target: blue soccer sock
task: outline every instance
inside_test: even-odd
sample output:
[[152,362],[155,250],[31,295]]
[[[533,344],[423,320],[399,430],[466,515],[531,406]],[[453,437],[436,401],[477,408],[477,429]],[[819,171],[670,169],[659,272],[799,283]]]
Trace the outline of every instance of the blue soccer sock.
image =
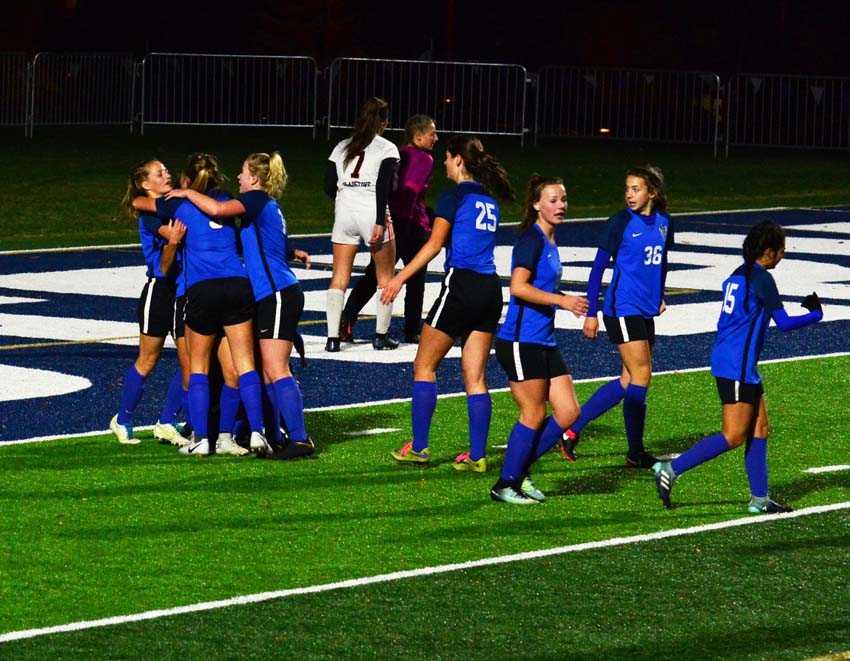
[[527,427],[518,421],[512,429],[509,437],[500,475],[500,482],[515,485],[524,478],[529,463],[533,455],[533,448],[537,430]]
[[685,452],[671,462],[671,466],[675,476],[679,476],[684,472],[712,459],[729,450],[729,446],[722,432],[703,438]]
[[183,401],[183,409],[187,423],[192,427],[191,418],[191,413],[189,403],[189,388],[182,389]]
[[492,412],[492,401],[488,392],[479,394],[467,395],[468,423],[470,446],[470,459],[476,461],[484,457],[486,453],[486,448]]
[[132,425],[132,415],[141,398],[143,391],[146,377],[141,375],[137,370],[134,363],[130,368],[125,376],[117,419],[119,424],[130,426]]
[[183,403],[182,374],[181,370],[178,368],[169,385],[164,405],[159,417],[159,422],[165,424],[174,424],[176,416]]
[[220,433],[232,434],[241,399],[239,389],[223,384],[220,398],[220,405],[219,428]]
[[278,380],[273,383],[277,405],[282,415],[291,440],[296,441],[305,441],[307,437],[304,417],[302,393],[294,377],[290,376]]
[[574,432],[578,433],[589,423],[599,417],[622,401],[625,395],[626,390],[621,385],[619,378],[609,382],[598,388],[587,402],[582,405],[580,417],[570,427]]
[[208,434],[209,392],[209,382],[207,374],[194,373],[190,375],[189,388],[189,409],[196,440],[207,438]]
[[412,400],[412,413],[413,451],[420,452],[428,447],[428,441],[430,426],[437,400],[437,386],[435,382],[421,381],[414,381]]
[[555,419],[554,416],[549,416],[542,427],[542,431],[534,453],[533,461],[535,461],[552,448],[558,441],[562,437],[564,430]]
[[763,438],[753,437],[748,444],[745,454],[745,466],[750,486],[752,496],[759,498],[767,498],[768,492],[767,439]]
[[262,391],[263,395],[262,400],[265,433],[267,440],[277,443],[282,442],[281,431],[281,415],[277,403],[273,384],[266,383]]
[[634,460],[644,452],[643,438],[646,414],[646,405],[647,387],[630,384],[625,390],[623,409],[625,428],[628,445],[628,456]]
[[257,432],[262,433],[263,429],[262,394],[262,388],[259,376],[255,370],[251,370],[239,376],[239,392],[244,407],[252,433]]

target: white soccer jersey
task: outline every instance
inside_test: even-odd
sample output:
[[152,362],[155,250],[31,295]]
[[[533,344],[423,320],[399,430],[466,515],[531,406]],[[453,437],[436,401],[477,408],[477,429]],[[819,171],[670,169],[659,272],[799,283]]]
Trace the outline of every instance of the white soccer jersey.
[[373,219],[377,216],[376,203],[376,186],[381,163],[387,158],[401,159],[396,145],[381,136],[375,136],[371,143],[345,165],[345,151],[351,139],[346,139],[338,143],[328,159],[335,164],[337,176],[337,191],[335,205],[337,215],[351,213],[359,215],[370,214]]

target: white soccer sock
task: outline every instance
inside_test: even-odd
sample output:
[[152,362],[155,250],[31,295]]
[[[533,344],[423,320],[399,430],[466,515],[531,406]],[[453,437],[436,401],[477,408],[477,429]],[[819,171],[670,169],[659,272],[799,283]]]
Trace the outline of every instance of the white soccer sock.
[[345,292],[337,289],[328,289],[326,301],[327,315],[327,337],[332,338],[339,338],[339,328],[343,306]]
[[382,335],[386,334],[389,328],[391,321],[393,307],[393,303],[385,304],[381,303],[381,297],[384,290],[383,288],[377,288],[377,303],[376,326],[376,334]]

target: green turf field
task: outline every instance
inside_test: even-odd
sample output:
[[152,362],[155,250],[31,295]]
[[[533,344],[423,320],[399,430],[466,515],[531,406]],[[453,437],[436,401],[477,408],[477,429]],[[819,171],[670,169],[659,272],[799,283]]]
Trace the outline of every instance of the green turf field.
[[[146,136],[131,136],[115,129],[39,129],[33,139],[27,141],[18,130],[0,130],[0,178],[14,193],[0,198],[0,250],[58,246],[137,242],[136,224],[119,217],[119,203],[126,188],[126,178],[134,162],[156,155],[176,174],[190,151],[204,150],[219,154],[224,170],[232,177],[231,186],[245,156],[252,151],[281,150],[291,180],[282,200],[291,233],[329,232],[332,224],[332,206],[322,192],[323,167],[332,146],[321,136],[314,141],[308,131],[298,130],[149,127]],[[568,186],[572,217],[608,215],[622,206],[623,175],[628,166],[649,161],[659,165],[666,171],[672,211],[845,204],[848,199],[841,178],[835,175],[848,167],[847,153],[819,153],[773,150],[736,150],[728,160],[714,160],[710,146],[646,145],[600,141],[595,142],[541,139],[539,146],[520,147],[518,139],[487,137],[484,144],[504,162],[518,191],[532,172],[563,176]],[[443,153],[438,143],[436,152],[437,164],[431,198],[448,185],[442,166]],[[508,205],[504,215],[508,220],[518,219],[520,204]],[[399,132],[388,136],[398,141]]]
[[[395,405],[310,413],[307,423],[321,451],[318,459],[284,463],[232,458],[185,458],[154,442],[126,448],[105,437],[0,447],[0,495],[4,512],[0,527],[0,633],[476,559],[724,521],[743,516],[748,491],[739,450],[683,476],[673,491],[674,511],[662,510],[650,474],[623,470],[624,443],[619,409],[599,420],[583,435],[578,463],[570,466],[553,454],[542,460],[534,479],[550,497],[544,505],[520,508],[491,503],[487,494],[500,463],[499,451],[491,451],[492,468],[487,475],[458,474],[448,464],[466,442],[465,400],[461,397],[440,400],[432,432],[433,467],[395,466],[387,453],[407,439],[409,406]],[[3,656],[227,657],[312,656],[318,657],[625,658],[797,658],[850,649],[850,604],[846,597],[850,512],[840,512],[344,590],[189,615],[2,644]],[[763,366],[772,431],[770,444],[771,496],[798,508],[850,501],[850,472],[805,474],[808,467],[847,463],[849,357],[837,357]],[[719,426],[719,406],[709,373],[657,375],[650,390],[647,447],[658,453],[680,451]],[[497,394],[489,443],[502,444],[516,415],[508,394]],[[397,427],[400,433],[343,437],[342,431]],[[583,383],[578,389],[583,401],[595,386]]]

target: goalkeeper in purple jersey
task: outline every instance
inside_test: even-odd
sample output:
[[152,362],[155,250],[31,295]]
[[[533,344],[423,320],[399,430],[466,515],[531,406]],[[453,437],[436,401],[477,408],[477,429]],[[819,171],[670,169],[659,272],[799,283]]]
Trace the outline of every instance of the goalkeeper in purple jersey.
[[769,427],[761,377],[758,372],[757,365],[770,319],[784,332],[807,326],[821,320],[823,316],[821,305],[816,293],[809,294],[801,304],[810,312],[792,317],[785,312],[775,282],[768,271],[776,267],[785,255],[785,233],[782,227],[770,221],[764,221],[752,227],[743,244],[744,263],[735,270],[723,284],[723,299],[711,361],[711,371],[715,378],[723,412],[722,431],[704,438],[671,462],[660,462],[654,465],[657,491],[665,507],[671,508],[670,494],[675,482],[683,473],[745,443],[745,466],[752,496],[748,508],[750,513],[784,513],[792,510],[771,500],[768,493],[767,441]]

